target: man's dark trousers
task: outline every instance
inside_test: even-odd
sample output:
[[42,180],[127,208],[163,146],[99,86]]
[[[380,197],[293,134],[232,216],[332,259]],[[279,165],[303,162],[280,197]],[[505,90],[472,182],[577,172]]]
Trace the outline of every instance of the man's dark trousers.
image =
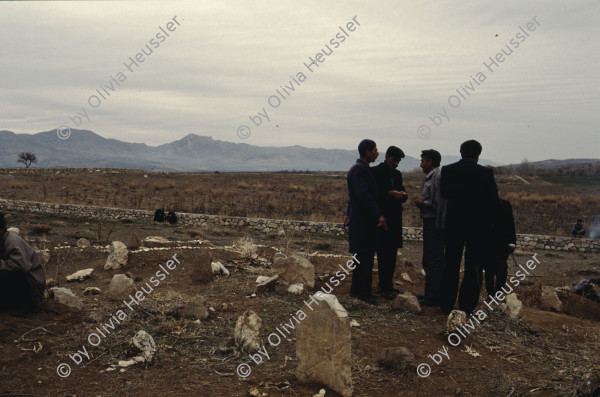
[[380,291],[391,291],[393,288],[393,276],[395,271],[396,265],[398,246],[398,241],[396,233],[382,230],[378,230],[377,235],[378,235],[377,250],[378,272],[379,281],[378,286]]
[[1,270],[0,273],[0,307],[11,311],[20,308],[24,310],[30,309],[34,306],[34,302],[32,300],[25,274],[17,272]]
[[460,287],[459,302],[459,309],[469,315],[477,307],[479,299],[483,278],[482,270],[484,265],[493,259],[488,257],[493,251],[493,246],[488,239],[484,238],[480,235],[455,233],[450,233],[446,236],[445,257],[445,263],[442,280],[440,309],[446,314],[452,311],[458,292],[458,284],[460,276],[460,267],[464,250],[465,263],[464,268],[464,276]]
[[422,265],[426,274],[425,293],[424,299],[429,304],[437,305],[440,301],[442,275],[444,270],[444,236],[442,232],[437,230],[435,224],[436,218],[423,218],[423,254]]
[[351,294],[361,297],[367,297],[372,295],[372,273],[374,261],[374,252],[364,252],[362,253],[356,253],[354,263],[355,268],[352,273],[352,279]]

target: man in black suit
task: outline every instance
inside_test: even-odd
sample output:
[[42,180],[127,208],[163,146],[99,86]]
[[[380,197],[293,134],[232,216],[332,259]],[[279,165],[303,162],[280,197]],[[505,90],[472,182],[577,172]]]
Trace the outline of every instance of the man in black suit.
[[405,155],[401,149],[395,146],[391,146],[386,150],[385,161],[372,168],[377,186],[377,204],[386,220],[387,224],[387,230],[379,228],[377,232],[377,253],[379,286],[379,293],[386,299],[393,299],[401,292],[393,286],[393,278],[396,266],[397,252],[403,245],[402,214],[403,210],[402,203],[406,202],[408,197],[403,184],[403,180],[401,172],[397,170],[398,164]]
[[477,307],[482,281],[482,270],[493,258],[494,236],[494,222],[498,208],[498,196],[497,187],[492,170],[477,164],[482,148],[481,144],[473,139],[463,143],[460,148],[461,161],[442,167],[441,196],[447,201],[446,230],[445,265],[442,280],[440,307],[444,313],[452,312],[457,296],[461,262],[464,250],[465,258],[464,275],[458,299],[460,309],[469,315]]
[[358,149],[360,157],[350,169],[347,175],[347,182],[349,197],[347,214],[344,220],[344,224],[349,226],[349,252],[354,253],[354,264],[352,277],[351,294],[369,304],[377,305],[377,300],[372,294],[372,271],[374,260],[374,253],[376,249],[376,237],[378,228],[387,229],[386,220],[377,205],[377,186],[369,164],[375,161],[379,154],[375,142],[366,138],[360,142]]

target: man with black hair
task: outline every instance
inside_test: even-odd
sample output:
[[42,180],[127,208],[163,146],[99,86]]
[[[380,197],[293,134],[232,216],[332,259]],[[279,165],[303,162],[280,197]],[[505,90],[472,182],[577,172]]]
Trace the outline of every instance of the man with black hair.
[[4,214],[0,214],[0,307],[7,308],[12,316],[18,317],[22,316],[41,304],[46,281],[44,269],[39,257],[29,245],[17,235],[7,231]]
[[377,204],[386,220],[387,230],[381,228],[377,229],[377,253],[379,286],[379,293],[387,299],[394,299],[400,291],[393,287],[393,278],[396,266],[397,251],[403,245],[402,224],[402,214],[403,210],[402,203],[406,202],[408,197],[403,184],[403,180],[401,172],[397,170],[398,164],[405,155],[401,149],[395,146],[391,146],[386,151],[385,160],[371,169],[374,175],[377,186]]
[[421,306],[437,306],[440,302],[441,281],[444,264],[444,239],[446,208],[446,201],[441,196],[441,182],[442,176],[440,171],[441,155],[437,150],[422,150],[420,167],[426,175],[422,196],[414,200],[415,204],[420,210],[420,215],[423,220],[423,251],[422,264],[426,277],[424,296],[420,301]]
[[[498,209],[498,191],[492,170],[477,164],[482,150],[481,144],[473,139],[461,144],[460,151],[462,159],[455,163],[442,167],[441,194],[447,201],[445,263],[442,282],[440,307],[444,313],[451,313],[458,294],[459,308],[469,316],[478,304],[482,282],[483,270],[493,259],[494,235],[494,223]],[[465,258],[464,275],[459,293],[458,288],[463,249]]]
[[367,303],[376,305],[377,301],[372,294],[372,272],[376,247],[377,228],[387,229],[386,220],[377,205],[377,186],[369,164],[375,161],[379,154],[375,142],[366,138],[359,143],[358,148],[360,157],[350,169],[347,175],[347,182],[349,198],[347,213],[344,219],[344,224],[349,226],[349,252],[354,254],[354,259],[351,290],[351,295],[359,298]]

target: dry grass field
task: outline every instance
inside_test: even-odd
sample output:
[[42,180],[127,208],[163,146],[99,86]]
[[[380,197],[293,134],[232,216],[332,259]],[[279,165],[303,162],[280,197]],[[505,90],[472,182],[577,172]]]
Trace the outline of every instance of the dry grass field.
[[[0,174],[0,198],[152,210],[161,207],[179,212],[185,212],[223,215],[335,222],[341,222],[346,210],[347,196],[345,173],[207,173],[203,174],[147,173],[135,170],[55,169],[1,169]],[[497,175],[501,197],[508,199],[513,206],[518,233],[557,235],[568,235],[575,220],[581,216],[589,227],[595,219],[600,219],[600,179],[585,177],[525,177],[527,184],[517,177],[506,175]],[[405,185],[410,200],[405,204],[404,226],[421,227],[421,220],[411,200],[421,193],[424,177],[422,173],[404,173]]]
[[[294,297],[281,288],[252,299],[256,276],[274,274],[270,257],[228,256],[217,258],[231,271],[230,277],[220,277],[205,286],[190,283],[190,262],[194,262],[194,252],[180,247],[198,245],[197,241],[174,243],[178,240],[202,239],[204,245],[225,246],[251,240],[288,253],[321,253],[348,256],[346,237],[298,234],[280,236],[242,228],[203,227],[62,217],[54,215],[8,212],[8,225],[20,228],[22,236],[33,245],[50,250],[45,272],[60,286],[69,287],[84,303],[82,313],[58,313],[47,303],[39,313],[15,320],[6,313],[0,313],[0,394],[39,396],[116,396],[159,395],[248,396],[254,388],[263,396],[313,396],[324,386],[296,381],[295,335],[272,351],[271,359],[252,368],[252,375],[245,379],[235,376],[236,365],[249,362],[248,356],[235,349],[232,339],[237,317],[247,310],[254,310],[263,320],[262,338],[306,300],[306,294]],[[448,361],[435,366],[428,357],[448,342],[443,334],[446,318],[435,308],[425,308],[423,315],[392,309],[387,301],[374,309],[349,296],[349,281],[345,281],[333,292],[360,326],[352,329],[352,373],[355,396],[571,396],[587,377],[599,376],[600,364],[598,360],[600,305],[574,294],[566,306],[567,314],[538,310],[541,286],[565,287],[584,277],[600,279],[599,254],[539,252],[543,266],[515,291],[525,305],[522,318],[515,320],[495,311],[459,346],[450,349]],[[28,170],[0,169],[1,198],[154,210],[161,206],[181,212],[329,221],[339,221],[344,214],[347,198],[344,173],[198,174],[146,174],[140,171],[108,170]],[[526,177],[528,184],[516,177],[497,176],[501,194],[513,203],[518,232],[567,235],[575,217],[584,217],[588,223],[600,212],[597,180],[582,178],[550,179]],[[139,237],[162,236],[170,241],[167,251],[154,251],[132,258],[123,270],[140,284],[153,274],[155,266],[177,252],[183,266],[139,306],[130,318],[91,352],[90,361],[76,366],[69,358],[98,324],[124,305],[106,295],[114,271],[104,269],[109,241],[117,240],[128,243],[135,232]],[[421,271],[422,244],[408,241],[401,250],[395,280],[401,290],[420,294],[425,283]],[[131,356],[130,337],[142,328],[156,340],[159,355],[153,365],[131,367],[125,372],[106,372],[108,366]],[[407,347],[415,354],[415,364],[432,363],[432,375],[424,379],[417,376],[414,367],[384,367],[376,359],[382,348]],[[215,311],[199,323],[179,315],[175,308],[201,294]],[[422,188],[423,174],[405,173],[405,188],[413,198]],[[85,267],[95,269],[93,278],[79,283],[67,283],[66,276]],[[331,265],[315,264],[317,290],[332,272]],[[405,225],[421,226],[415,206],[406,204]],[[72,375],[61,379],[56,373],[59,363],[71,363]],[[536,252],[517,250],[516,258],[521,264]],[[80,250],[76,245],[79,238],[87,238],[96,246]],[[100,287],[101,295],[83,295],[85,287]],[[402,272],[409,273],[412,283],[399,276]],[[327,388],[326,396],[339,396]],[[517,270],[511,263],[509,273]]]

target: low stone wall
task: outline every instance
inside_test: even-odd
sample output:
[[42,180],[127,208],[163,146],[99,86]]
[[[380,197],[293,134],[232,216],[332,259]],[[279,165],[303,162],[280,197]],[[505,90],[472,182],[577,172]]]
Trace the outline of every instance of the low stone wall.
[[[270,232],[276,232],[292,230],[317,234],[344,235],[345,231],[342,223],[333,223],[238,217],[225,217],[214,215],[183,213],[178,213],[178,224],[198,227],[211,225],[218,226],[245,227]],[[154,211],[76,205],[72,204],[57,204],[16,200],[0,199],[0,210],[5,210],[36,213],[45,213],[75,217],[144,221],[153,222]],[[524,248],[595,253],[600,253],[600,240],[595,239],[562,237],[541,235],[519,234],[517,238],[517,246]],[[403,231],[405,239],[409,241],[422,241],[422,228],[405,227]]]

